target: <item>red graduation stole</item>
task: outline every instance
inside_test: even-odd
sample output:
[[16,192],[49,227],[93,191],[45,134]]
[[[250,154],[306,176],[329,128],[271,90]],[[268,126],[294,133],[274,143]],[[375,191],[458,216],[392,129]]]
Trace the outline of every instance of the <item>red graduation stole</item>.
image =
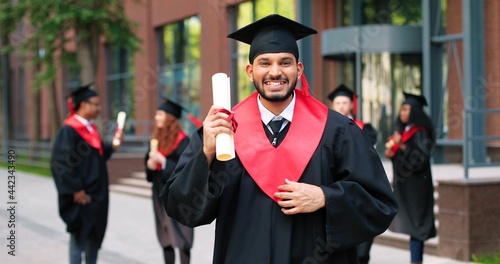
[[258,106],[258,93],[256,92],[236,106],[234,108],[235,119],[238,120],[238,129],[234,136],[235,150],[244,167],[255,182],[269,197],[275,201],[274,193],[278,191],[277,187],[285,183],[285,178],[294,181],[299,180],[317,147],[322,137],[326,125],[328,110],[326,106],[311,96],[303,95],[301,91],[295,90],[296,100],[293,119],[285,138],[277,148],[273,146],[266,135]]
[[70,116],[64,121],[64,124],[69,126],[73,128],[83,139],[85,141],[92,147],[98,150],[99,155],[101,156],[103,155],[103,151],[101,139],[96,126],[92,123],[92,128],[94,129],[94,133],[92,133],[88,130],[87,126],[75,118],[75,114],[74,114]]
[[[180,129],[176,140],[169,151],[157,150],[165,157],[166,157],[172,153],[178,146],[183,139],[187,137],[187,134],[183,131],[181,130]],[[162,169],[162,165],[161,163],[157,163],[157,167],[156,169],[157,171],[161,171]]]
[[362,131],[364,127],[364,122],[360,120],[356,119],[353,119],[353,120],[358,126]]
[[[404,131],[402,135],[401,136],[401,142],[404,143],[408,141],[414,134],[420,130],[422,130],[426,131],[427,130],[423,127],[419,126],[411,126],[410,129]],[[399,144],[395,143],[390,147],[390,148],[393,154],[397,152],[399,148]],[[390,136],[387,142],[391,141],[393,138],[393,136]]]

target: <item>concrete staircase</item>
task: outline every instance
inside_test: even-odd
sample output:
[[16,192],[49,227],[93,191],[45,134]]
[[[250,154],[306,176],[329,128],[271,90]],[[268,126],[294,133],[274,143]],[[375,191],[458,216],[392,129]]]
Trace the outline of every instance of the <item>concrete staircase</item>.
[[131,177],[119,179],[116,184],[111,184],[109,188],[111,192],[113,192],[131,195],[139,197],[151,199],[152,195],[152,184],[146,180],[146,174],[143,172],[132,172]]
[[[374,243],[398,248],[402,249],[409,250],[409,243],[410,237],[407,235],[393,232],[386,230],[385,232],[378,236],[374,238]],[[439,237],[437,236],[428,240],[424,244],[424,253],[427,254],[438,256]],[[439,196],[437,183],[435,181],[434,186],[434,195],[435,203],[434,207],[435,221],[437,232],[439,235],[439,230],[438,213],[439,215],[438,200]]]
[[[386,230],[385,232],[378,236],[374,239],[374,243],[393,247],[402,249],[409,250],[409,236],[407,235],[396,233]],[[424,245],[424,253],[427,254],[438,256],[438,250],[439,238],[435,237],[426,241]]]

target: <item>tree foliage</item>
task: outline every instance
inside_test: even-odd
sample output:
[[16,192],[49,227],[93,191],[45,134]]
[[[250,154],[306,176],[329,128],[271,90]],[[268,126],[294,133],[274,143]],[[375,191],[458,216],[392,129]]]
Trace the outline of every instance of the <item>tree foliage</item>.
[[124,0],[20,0],[16,1],[8,0],[0,0],[0,25],[4,34],[9,34],[10,45],[4,48],[3,52],[9,52],[14,50],[27,55],[32,64],[41,66],[36,77],[35,86],[39,88],[44,84],[54,82],[58,65],[62,62],[75,65],[74,56],[69,56],[65,50],[65,45],[70,42],[75,43],[77,51],[80,43],[87,42],[88,46],[93,47],[95,52],[91,52],[92,60],[97,61],[97,49],[100,37],[104,37],[107,43],[128,49],[134,52],[138,50],[139,41],[134,32],[134,24],[126,17],[123,7]]

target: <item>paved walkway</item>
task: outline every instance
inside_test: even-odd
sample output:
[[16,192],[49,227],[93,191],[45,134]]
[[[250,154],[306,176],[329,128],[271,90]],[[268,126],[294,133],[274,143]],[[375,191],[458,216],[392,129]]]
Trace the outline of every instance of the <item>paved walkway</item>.
[[[52,179],[25,173],[17,172],[16,189],[17,201],[15,213],[15,256],[9,255],[8,238],[11,230],[7,224],[12,217],[8,209],[11,205],[6,203],[8,196],[6,170],[1,168],[0,199],[0,263],[6,264],[15,263],[44,263],[56,264],[68,263],[68,245],[69,236],[65,231],[65,227],[57,212],[56,190]],[[111,263],[116,264],[163,263],[161,251],[156,237],[151,200],[112,192],[110,196],[110,207],[108,228],[99,257],[99,263],[106,264]],[[192,256],[192,264],[210,264],[212,255],[214,224],[196,228]],[[409,251],[375,244],[372,249],[372,259],[371,264],[394,264],[409,263]],[[467,263],[439,257],[424,255],[424,264],[452,264]]]

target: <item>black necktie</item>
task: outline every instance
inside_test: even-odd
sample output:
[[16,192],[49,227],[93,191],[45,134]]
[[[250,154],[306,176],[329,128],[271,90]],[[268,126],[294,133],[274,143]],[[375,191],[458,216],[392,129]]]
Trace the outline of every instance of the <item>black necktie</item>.
[[275,146],[276,146],[279,132],[283,123],[285,119],[280,119],[282,120],[274,120],[269,123],[269,125],[271,128],[273,132],[273,136],[272,145]]

